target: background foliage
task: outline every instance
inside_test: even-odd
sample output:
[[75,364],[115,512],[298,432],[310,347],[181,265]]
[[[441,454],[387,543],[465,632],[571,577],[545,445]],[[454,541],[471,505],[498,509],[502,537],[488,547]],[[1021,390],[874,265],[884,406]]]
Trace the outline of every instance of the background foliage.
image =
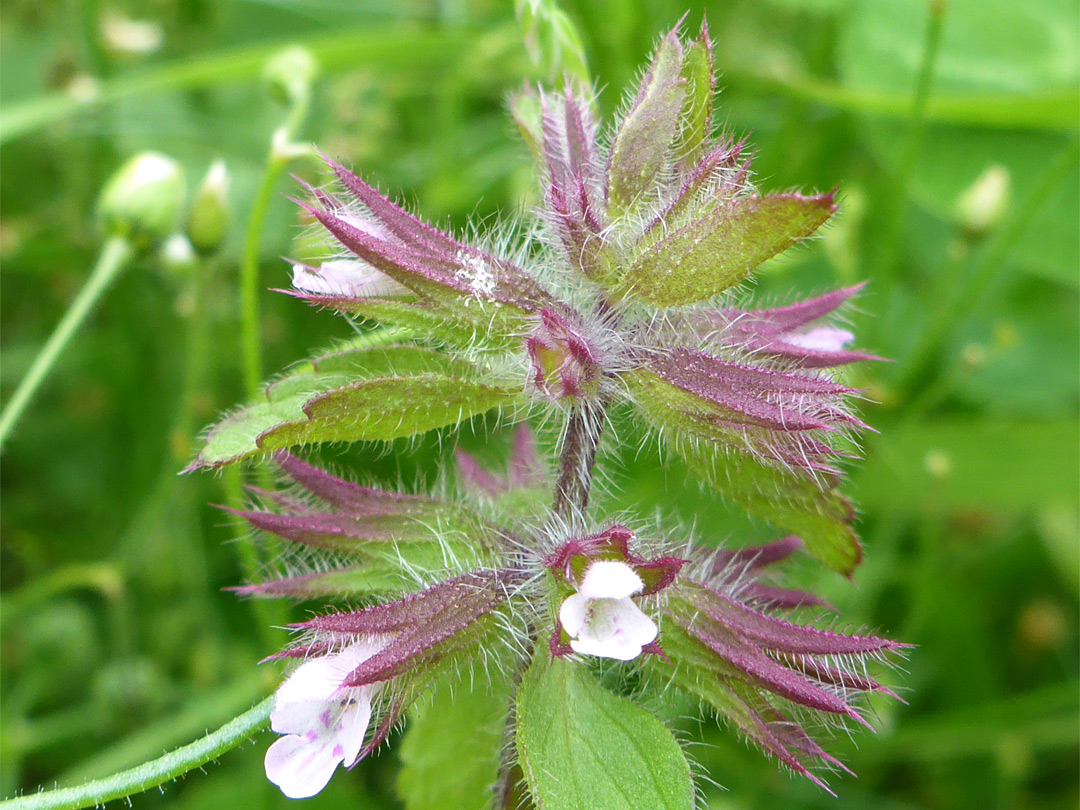
[[[880,704],[880,734],[833,744],[860,779],[835,779],[839,800],[790,779],[722,729],[695,724],[689,705],[671,712],[699,765],[727,790],[705,789],[709,807],[1068,808],[1078,803],[1078,508],[1077,7],[1068,0],[949,0],[924,107],[913,100],[934,38],[924,1],[785,0],[690,3],[671,0],[580,0],[562,4],[580,33],[607,115],[662,30],[689,8],[691,25],[707,10],[722,75],[721,122],[760,149],[754,166],[765,189],[840,187],[843,214],[823,237],[762,274],[756,293],[776,301],[865,278],[870,282],[853,319],[866,347],[897,362],[864,368],[865,419],[878,429],[854,478],[868,560],[850,583],[807,560],[793,575],[837,604],[846,621],[916,643],[905,681],[909,705]],[[482,0],[382,3],[371,0],[161,0],[104,5],[9,1],[0,28],[0,258],[3,262],[3,393],[10,392],[85,278],[100,244],[91,211],[102,182],[132,153],[150,147],[180,158],[193,185],[214,158],[225,158],[233,175],[234,229],[199,298],[191,278],[164,273],[152,255],[142,256],[112,289],[23,420],[3,457],[0,795],[104,775],[194,738],[247,708],[271,689],[277,672],[253,664],[286,638],[261,632],[250,605],[220,590],[242,580],[228,519],[205,505],[225,498],[214,475],[175,476],[191,457],[195,431],[241,398],[236,287],[243,228],[280,112],[258,81],[262,64],[285,43],[307,44],[323,66],[304,136],[445,223],[528,209],[535,200],[527,154],[504,111],[504,98],[525,80],[547,79],[525,51],[511,4]],[[310,807],[439,807],[438,777],[453,796],[468,796],[467,775],[428,755],[474,718],[443,698],[425,713],[426,748],[413,740],[335,780]],[[629,435],[629,446],[610,462],[609,500],[623,508],[693,521],[702,537],[744,545],[767,531],[703,495],[676,461],[664,467]],[[134,798],[134,807],[284,806],[287,802],[262,776],[263,736],[175,785]],[[262,298],[266,369],[275,371],[352,330],[339,319],[267,291]],[[332,447],[322,456],[387,482],[424,480],[449,449],[432,437],[404,454]],[[957,201],[991,165],[1006,169],[1011,185],[1002,219],[983,232],[965,229]],[[283,286],[298,227],[295,206],[275,196],[261,250],[264,287]],[[112,52],[98,22],[110,9],[157,23],[164,37],[157,52],[138,58]],[[97,78],[99,104],[77,101],[89,75]],[[301,161],[293,170],[315,181],[318,167]],[[483,455],[482,430],[462,440]]]

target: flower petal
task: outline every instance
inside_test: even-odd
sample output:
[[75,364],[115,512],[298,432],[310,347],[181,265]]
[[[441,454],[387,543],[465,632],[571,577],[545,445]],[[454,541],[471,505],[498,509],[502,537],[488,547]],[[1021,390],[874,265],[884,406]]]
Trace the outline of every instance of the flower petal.
[[573,638],[579,635],[586,622],[590,600],[581,593],[576,593],[565,599],[560,608],[559,619],[564,630]]
[[577,639],[571,641],[571,647],[575,652],[620,660],[630,660],[640,655],[644,646],[657,638],[658,630],[654,622],[647,616],[628,598],[616,599],[595,599],[590,603],[587,621]]
[[855,339],[855,335],[848,330],[825,326],[819,326],[804,332],[790,333],[784,337],[784,342],[807,350],[826,352],[838,352],[842,350]]
[[585,573],[579,592],[590,599],[621,599],[640,592],[644,586],[642,579],[631,566],[616,560],[597,560],[591,564]]
[[366,262],[347,259],[334,259],[323,262],[320,268],[315,270],[298,263],[293,266],[292,285],[302,292],[324,295],[363,296],[368,297],[391,296],[408,294],[409,290]]
[[265,771],[269,780],[278,786],[287,797],[296,799],[314,796],[325,787],[345,753],[340,743],[333,741],[322,741],[313,743],[297,735],[288,735],[279,739],[268,748],[264,760]]
[[300,666],[279,688],[275,697],[275,705],[271,715],[271,729],[277,733],[306,735],[310,732],[318,733],[327,726],[324,717],[328,709],[339,711],[339,703],[344,697],[341,686],[352,670],[385,647],[388,640],[378,637],[370,637],[352,645],[338,653],[313,659]]

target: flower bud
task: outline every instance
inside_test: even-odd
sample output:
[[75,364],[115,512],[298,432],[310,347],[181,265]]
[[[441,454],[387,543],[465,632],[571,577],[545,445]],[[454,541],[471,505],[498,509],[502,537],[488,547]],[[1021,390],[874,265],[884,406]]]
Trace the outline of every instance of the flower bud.
[[106,184],[99,199],[98,212],[106,234],[127,236],[155,241],[163,239],[173,231],[181,215],[187,188],[180,163],[158,152],[144,152],[137,155],[121,167]]
[[189,275],[197,265],[197,257],[190,241],[182,234],[174,234],[163,242],[159,250],[158,255],[162,269],[170,276],[176,278],[183,278]]
[[212,254],[219,249],[227,234],[229,223],[228,193],[231,179],[224,162],[218,159],[211,166],[194,196],[187,222],[187,235],[196,250],[204,254]]
[[313,81],[317,73],[318,67],[314,58],[308,50],[299,46],[290,46],[279,52],[270,59],[264,70],[263,77],[275,99],[288,106],[306,101]]
[[955,210],[959,223],[970,236],[979,237],[994,229],[1000,222],[1008,206],[1011,182],[1009,171],[1003,165],[995,164],[988,167],[958,199]]
[[599,387],[601,369],[594,352],[579,333],[564,317],[555,311],[545,309],[540,312],[540,324],[526,341],[531,365],[531,379],[536,388],[553,399],[576,399],[595,395]]

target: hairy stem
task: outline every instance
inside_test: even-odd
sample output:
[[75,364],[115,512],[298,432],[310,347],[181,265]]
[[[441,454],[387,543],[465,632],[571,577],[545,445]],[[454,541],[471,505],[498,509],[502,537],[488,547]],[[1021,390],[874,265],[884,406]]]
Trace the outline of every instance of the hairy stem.
[[159,758],[105,778],[88,782],[80,786],[45,792],[1,802],[0,807],[4,810],[55,810],[91,807],[116,799],[133,795],[168,782],[215,759],[266,727],[273,704],[271,696],[216,731],[195,742],[171,752]]
[[583,512],[587,508],[592,482],[592,474],[607,408],[607,402],[602,400],[596,404],[572,408],[567,424],[563,447],[559,462],[559,475],[555,488],[553,508],[556,515],[564,520],[571,520],[575,515]]
[[53,365],[102,295],[111,284],[133,254],[133,248],[127,238],[115,235],[105,243],[97,263],[85,285],[67,311],[0,415],[0,449],[13,430],[22,413],[50,371]]

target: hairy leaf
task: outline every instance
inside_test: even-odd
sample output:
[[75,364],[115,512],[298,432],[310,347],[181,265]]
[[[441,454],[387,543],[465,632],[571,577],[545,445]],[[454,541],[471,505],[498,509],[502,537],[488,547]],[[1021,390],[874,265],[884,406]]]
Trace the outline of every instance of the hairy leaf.
[[794,193],[762,197],[748,196],[723,204],[675,231],[645,251],[618,282],[615,294],[663,307],[686,305],[710,298],[747,279],[758,265],[781,252],[798,240],[810,235],[836,211],[831,193],[809,197]]
[[445,680],[437,687],[430,701],[415,711],[399,749],[402,765],[396,787],[408,810],[484,810],[490,805],[502,748],[504,728],[510,701],[509,686],[505,679],[490,680],[478,675],[470,683]]
[[605,690],[584,667],[558,657],[552,660],[544,652],[535,658],[517,696],[517,748],[533,801],[540,810],[689,810],[695,805],[689,765],[673,735],[657,718],[627,699]]
[[681,45],[673,32],[663,39],[642,82],[636,99],[619,128],[610,152],[608,172],[608,191],[610,208],[614,212],[627,211],[650,185],[662,167],[676,133],[687,82],[680,77],[681,61]]
[[677,433],[666,443],[682,456],[694,474],[750,513],[800,537],[811,555],[835,570],[849,576],[863,559],[861,546],[851,526],[854,512],[850,502],[826,482],[808,474],[763,464],[752,457]]
[[418,347],[387,347],[334,353],[317,359],[267,387],[267,400],[252,405],[225,418],[210,431],[204,448],[191,468],[218,467],[259,454],[314,442],[391,440],[459,422],[498,406],[513,404],[517,396],[515,391],[477,381],[478,371],[464,363]]

